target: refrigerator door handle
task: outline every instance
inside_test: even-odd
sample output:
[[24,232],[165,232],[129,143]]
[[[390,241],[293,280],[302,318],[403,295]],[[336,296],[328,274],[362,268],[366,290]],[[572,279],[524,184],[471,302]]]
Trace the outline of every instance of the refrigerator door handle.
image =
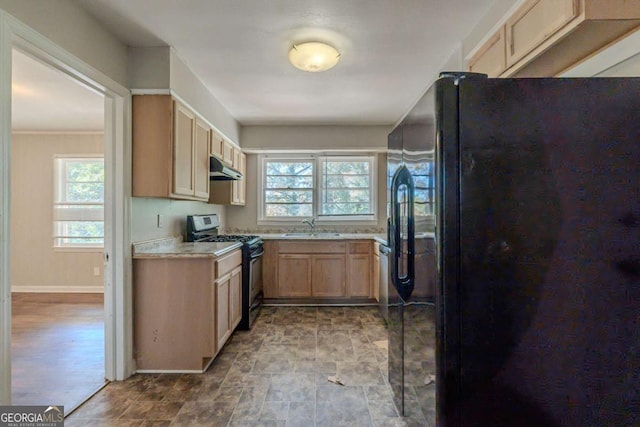
[[[401,166],[397,171],[393,178],[391,186],[391,216],[390,239],[391,257],[390,264],[392,281],[400,296],[406,301],[410,296],[414,288],[415,267],[414,263],[415,245],[414,202],[414,187],[413,178],[406,166]],[[400,276],[400,261],[403,251],[403,243],[401,231],[402,222],[401,207],[402,202],[399,196],[402,191],[406,191],[406,219],[407,223],[406,274]]]

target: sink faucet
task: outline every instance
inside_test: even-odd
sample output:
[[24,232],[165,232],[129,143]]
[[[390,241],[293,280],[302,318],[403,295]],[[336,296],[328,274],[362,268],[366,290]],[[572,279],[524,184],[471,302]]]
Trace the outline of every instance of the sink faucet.
[[311,230],[312,235],[313,234],[315,230],[315,218],[309,218],[311,219],[306,219],[302,220],[302,223],[304,223],[310,226]]

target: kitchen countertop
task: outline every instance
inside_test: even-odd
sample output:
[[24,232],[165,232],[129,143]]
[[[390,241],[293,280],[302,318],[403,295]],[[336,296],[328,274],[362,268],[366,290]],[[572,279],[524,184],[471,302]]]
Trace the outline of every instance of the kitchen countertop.
[[133,259],[163,258],[189,258],[218,257],[242,246],[242,242],[204,242],[200,243],[188,242],[183,242],[181,238],[169,238],[143,242],[133,243]]
[[368,233],[341,233],[319,232],[313,235],[311,234],[295,232],[296,236],[286,235],[291,233],[258,234],[265,240],[369,240],[380,239],[386,242],[386,236],[380,234]]

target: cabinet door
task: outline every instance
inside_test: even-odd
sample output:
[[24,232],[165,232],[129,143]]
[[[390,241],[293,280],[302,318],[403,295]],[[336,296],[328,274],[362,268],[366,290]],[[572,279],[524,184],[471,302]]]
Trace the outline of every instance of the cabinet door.
[[246,181],[247,183],[246,174],[246,156],[243,152],[240,155],[240,171],[243,175],[243,179],[239,181],[239,185],[238,204],[244,206],[246,203]]
[[231,186],[231,204],[236,205],[245,205],[246,192],[246,155],[240,151],[234,149],[235,154],[234,159],[234,166],[237,170],[243,174],[242,180],[232,181]]
[[342,297],[346,295],[345,288],[345,254],[334,255],[314,255],[312,267],[312,295],[324,297]]
[[369,254],[350,254],[348,261],[348,272],[349,296],[354,297],[369,297],[371,294],[372,279],[371,281],[371,262]]
[[174,101],[174,129],[173,176],[173,193],[179,195],[194,196],[193,161],[194,157],[193,146],[195,122],[195,115],[188,109],[179,103]]
[[234,148],[232,144],[225,140],[223,142],[223,153],[222,160],[231,167],[233,164],[233,154]]
[[210,154],[219,158],[219,159],[223,159],[223,150],[224,140],[218,135],[214,133],[212,133],[211,143]]
[[311,255],[280,254],[278,257],[277,271],[278,297],[306,297],[311,296]]
[[230,279],[230,329],[232,333],[241,320],[242,316],[242,267],[239,266],[232,271]]
[[231,273],[220,278],[216,282],[216,319],[217,323],[216,328],[216,339],[218,352],[221,349],[231,334],[230,313],[230,299]]
[[233,158],[232,167],[235,169],[240,171],[241,167],[240,162],[241,164],[241,159],[240,159],[242,152],[239,148],[232,147]]
[[511,66],[530,52],[579,15],[579,0],[529,0],[522,5],[506,23],[507,53],[507,67]]
[[211,130],[207,124],[199,120],[196,120],[195,125],[194,170],[195,196],[208,200],[209,194],[209,143]]
[[380,257],[378,248],[378,244],[374,245],[373,266],[373,275],[372,279],[373,283],[373,297],[379,302],[380,270]]
[[490,77],[498,77],[506,68],[506,52],[505,29],[503,25],[480,49],[469,61],[468,66],[469,71],[473,72],[486,74]]

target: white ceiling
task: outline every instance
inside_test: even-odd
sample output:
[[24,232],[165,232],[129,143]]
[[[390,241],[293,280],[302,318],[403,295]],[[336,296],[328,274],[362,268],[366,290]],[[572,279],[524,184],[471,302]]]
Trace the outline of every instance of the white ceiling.
[[[75,0],[129,46],[144,47],[169,45],[241,124],[393,124],[414,104],[438,70],[486,11],[493,0],[137,0]],[[310,40],[329,42],[341,52],[341,60],[336,67],[324,73],[306,73],[291,66],[286,58],[292,43]]]
[[103,96],[83,86],[74,79],[62,72],[45,65],[14,49],[12,57],[12,131],[100,131],[104,129],[104,100]]
[[[187,1],[154,0],[151,8],[148,0],[76,0],[127,45],[141,47],[170,45],[218,99],[241,124],[393,124],[412,106],[442,65],[486,10],[491,0],[194,0]],[[94,131],[103,129],[103,98],[65,74],[14,50],[13,65],[12,125],[14,130],[43,131]],[[288,64],[287,55],[292,43],[319,39],[334,45],[341,53],[341,60],[336,67],[324,73],[305,73]]]

